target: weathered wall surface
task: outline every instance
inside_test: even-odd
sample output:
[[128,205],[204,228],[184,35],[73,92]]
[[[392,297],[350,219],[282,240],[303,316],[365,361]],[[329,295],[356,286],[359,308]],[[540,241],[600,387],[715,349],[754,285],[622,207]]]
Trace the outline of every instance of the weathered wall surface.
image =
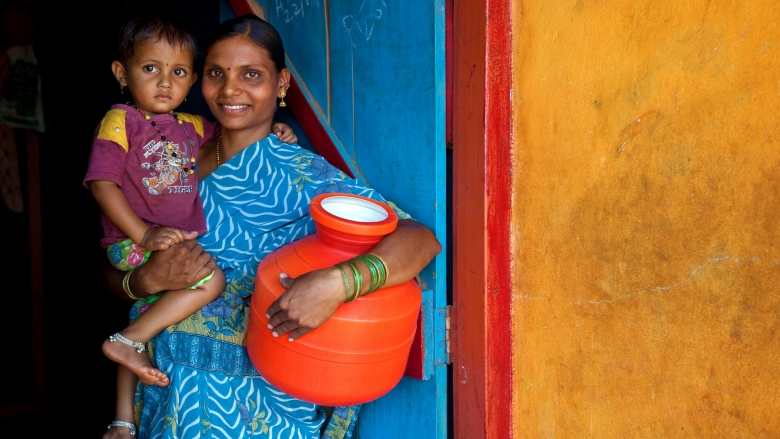
[[716,1],[624,0],[515,0],[513,28],[515,49],[513,102],[516,157],[514,204],[516,272],[513,308],[516,349],[514,353],[513,437],[578,438],[679,437],[780,438],[780,86],[780,3],[774,0]]

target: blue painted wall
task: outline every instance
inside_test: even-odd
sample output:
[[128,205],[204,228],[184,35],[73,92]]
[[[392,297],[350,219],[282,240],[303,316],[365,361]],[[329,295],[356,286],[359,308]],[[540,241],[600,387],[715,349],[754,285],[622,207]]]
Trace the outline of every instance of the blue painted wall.
[[[260,0],[266,19],[278,29],[285,45],[288,67],[353,173],[434,231],[442,244],[446,243],[445,67],[445,21],[443,0],[424,1],[348,0]],[[446,314],[446,249],[421,273],[423,300],[424,381],[406,378],[388,395],[363,407],[359,423],[359,435],[363,438],[447,438],[447,354],[444,329]],[[222,20],[233,16],[227,2],[223,1]]]

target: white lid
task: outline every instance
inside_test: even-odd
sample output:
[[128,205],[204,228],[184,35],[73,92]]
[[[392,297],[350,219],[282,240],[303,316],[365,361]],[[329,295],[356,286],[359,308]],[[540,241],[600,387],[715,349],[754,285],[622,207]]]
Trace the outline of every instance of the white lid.
[[337,217],[353,221],[366,223],[379,222],[385,220],[388,216],[387,212],[381,207],[372,202],[357,198],[342,196],[333,196],[322,200],[321,205],[327,212]]

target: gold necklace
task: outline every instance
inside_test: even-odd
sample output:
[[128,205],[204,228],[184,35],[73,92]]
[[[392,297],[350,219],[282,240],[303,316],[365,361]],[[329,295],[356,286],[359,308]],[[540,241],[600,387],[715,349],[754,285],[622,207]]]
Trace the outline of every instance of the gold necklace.
[[216,159],[217,167],[220,167],[220,147],[221,135],[220,135],[217,140],[216,145]]

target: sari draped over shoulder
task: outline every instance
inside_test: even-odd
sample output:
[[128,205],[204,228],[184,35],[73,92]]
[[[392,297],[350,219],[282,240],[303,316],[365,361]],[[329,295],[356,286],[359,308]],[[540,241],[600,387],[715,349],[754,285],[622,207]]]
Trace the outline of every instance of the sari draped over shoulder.
[[[215,258],[227,277],[226,289],[219,298],[183,321],[170,327],[150,341],[148,350],[154,364],[170,377],[170,385],[165,387],[138,385],[134,398],[139,438],[193,438],[208,437],[234,439],[249,437],[290,438],[350,438],[360,406],[324,408],[291,397],[276,389],[261,377],[251,363],[245,348],[245,333],[249,316],[249,306],[258,264],[265,255],[282,246],[314,232],[314,224],[308,213],[309,202],[315,195],[328,192],[353,193],[384,201],[381,195],[329,164],[321,157],[298,146],[281,143],[274,134],[251,145],[200,181],[199,188],[208,230],[197,241]],[[131,319],[136,317],[146,304],[140,301],[131,312]],[[409,216],[389,203],[403,219]]]

